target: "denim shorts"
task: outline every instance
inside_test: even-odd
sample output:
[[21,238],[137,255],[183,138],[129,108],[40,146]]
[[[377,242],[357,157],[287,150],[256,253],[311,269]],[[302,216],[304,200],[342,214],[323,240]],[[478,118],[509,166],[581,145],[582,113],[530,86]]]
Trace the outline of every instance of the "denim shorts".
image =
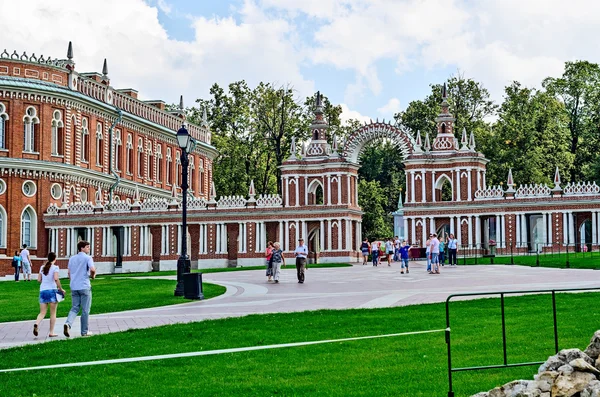
[[53,289],[51,290],[44,290],[40,291],[39,298],[39,303],[42,304],[53,303],[57,303],[56,294],[58,291],[57,289]]

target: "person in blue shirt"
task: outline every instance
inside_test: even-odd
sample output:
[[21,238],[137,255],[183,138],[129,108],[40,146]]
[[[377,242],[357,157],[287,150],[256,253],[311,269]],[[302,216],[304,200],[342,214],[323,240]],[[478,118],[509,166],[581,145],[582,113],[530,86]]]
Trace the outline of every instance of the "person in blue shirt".
[[442,266],[444,266],[445,256],[445,242],[444,238],[440,238],[439,241],[440,241],[439,248],[439,261]]
[[454,234],[450,234],[447,243],[447,249],[448,253],[449,265],[454,266],[457,264],[457,241],[454,236]]
[[404,268],[406,268],[406,272],[408,275],[409,271],[408,267],[409,259],[409,253],[410,245],[405,241],[403,241],[402,246],[399,251],[400,251],[401,265],[401,274],[404,274]]
[[15,281],[18,282],[19,280],[20,271],[21,267],[21,261],[22,259],[19,253],[19,251],[15,251],[15,253],[12,260],[12,267],[15,268]]

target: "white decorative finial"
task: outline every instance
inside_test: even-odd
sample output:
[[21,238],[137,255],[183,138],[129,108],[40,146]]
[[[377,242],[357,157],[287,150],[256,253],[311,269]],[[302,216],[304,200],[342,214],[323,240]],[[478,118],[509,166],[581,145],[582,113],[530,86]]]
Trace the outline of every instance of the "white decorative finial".
[[211,181],[211,186],[209,198],[210,199],[209,202],[213,203],[217,202],[215,201],[216,195],[216,191],[214,183],[214,181]]
[[290,155],[289,160],[295,160],[297,159],[296,154],[297,149],[296,146],[296,137],[292,137],[290,149]]
[[466,128],[463,127],[461,139],[461,146],[460,150],[463,151],[467,151],[469,150],[468,145],[467,135]]
[[556,192],[558,192],[562,191],[562,189],[560,185],[561,184],[561,180],[558,166],[557,166],[555,171],[554,182],[555,186],[554,187],[552,190]]
[[471,131],[469,139],[469,148],[471,151],[475,151],[475,147],[476,147],[475,143],[475,139],[473,131]]
[[253,179],[252,178],[249,188],[249,202],[254,202],[255,200],[255,188]]
[[417,131],[417,135],[415,145],[415,152],[418,153],[422,153],[422,142],[421,135],[420,131]]
[[515,186],[512,173],[512,168],[510,168],[509,171],[507,179],[507,183],[508,189],[505,191],[511,193],[515,192],[514,186]]

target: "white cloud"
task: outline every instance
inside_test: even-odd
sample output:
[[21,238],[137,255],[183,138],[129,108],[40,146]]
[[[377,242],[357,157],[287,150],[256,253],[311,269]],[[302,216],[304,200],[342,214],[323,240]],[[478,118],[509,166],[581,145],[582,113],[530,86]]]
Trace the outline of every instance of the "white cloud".
[[101,71],[103,59],[107,58],[111,83],[116,88],[137,88],[141,99],[162,99],[169,103],[177,103],[180,94],[184,95],[185,104],[190,104],[199,97],[208,98],[210,86],[216,82],[224,86],[234,81],[245,79],[251,87],[262,81],[293,85],[300,95],[307,96],[314,92],[314,83],[301,75],[299,67],[304,55],[298,46],[293,26],[282,18],[267,18],[250,0],[238,11],[241,23],[231,18],[213,18],[197,17],[189,22],[196,35],[189,41],[171,40],[158,19],[158,9],[141,0],[105,0],[100,8],[97,2],[89,0],[78,2],[76,6],[71,2],[64,0],[46,3],[33,0],[0,2],[0,23],[3,33],[3,47],[31,54],[65,58],[68,40],[73,41],[76,70],[82,72]]
[[384,116],[388,117],[392,117],[401,110],[400,104],[400,100],[396,98],[390,98],[388,102],[383,106],[377,109],[378,112]]
[[157,0],[157,4],[158,8],[166,14],[168,15],[171,14],[172,10],[172,5],[168,3],[164,0]]
[[366,122],[366,123],[370,122],[370,118],[367,116],[361,114],[360,112],[353,110],[350,109],[347,104],[344,103],[340,104],[341,108],[342,108],[342,112],[340,116],[340,119],[343,125],[344,124],[349,120],[358,120],[362,122]]

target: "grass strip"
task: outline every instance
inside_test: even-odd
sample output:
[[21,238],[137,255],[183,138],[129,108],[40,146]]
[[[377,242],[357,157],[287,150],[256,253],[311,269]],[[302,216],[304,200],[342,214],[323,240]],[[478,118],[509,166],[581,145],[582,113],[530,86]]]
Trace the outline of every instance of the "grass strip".
[[[88,368],[73,368],[17,373],[0,374],[0,396],[30,395],[49,396],[58,394],[40,382],[31,382],[32,377],[43,377],[62,387],[59,394],[109,396],[141,394],[154,396],[199,395],[207,396],[246,395],[260,396],[287,395],[362,396],[366,395],[425,396],[444,396],[447,392],[446,346],[443,334],[429,334],[336,343],[280,349],[111,365]],[[424,305],[392,308],[257,315],[129,331],[3,350],[2,368],[57,364],[61,362],[86,361],[310,341],[437,329],[446,327],[444,304]],[[497,364],[502,362],[502,342],[499,299],[481,299],[474,301],[451,302],[451,313],[453,360],[456,367]],[[553,354],[551,295],[531,295],[505,298],[509,363],[541,361]],[[600,323],[600,314],[586,309],[594,306],[600,296],[597,292],[574,294],[557,294],[558,322],[561,348],[574,347],[584,348]],[[536,371],[535,367],[456,373],[454,377],[456,396],[467,396],[517,378],[530,379]]]
[[[600,269],[600,254],[596,252],[592,253],[571,253],[567,254],[563,252],[559,254],[557,253],[542,254],[538,255],[534,254],[519,256],[512,256],[513,265],[534,266],[546,267],[553,268],[566,268],[566,263],[568,258],[570,268],[577,269]],[[511,256],[498,255],[492,258],[490,257],[458,257],[458,265],[465,265],[479,265],[492,264],[511,264]]]
[[[91,313],[96,314],[115,312],[162,306],[190,302],[182,297],[174,297],[175,282],[170,280],[138,279],[99,278],[92,281],[93,301]],[[0,322],[27,320],[35,320],[39,312],[39,284],[36,280],[31,282],[0,282]],[[203,283],[203,292],[206,299],[220,295],[227,291],[225,287],[208,283]],[[62,317],[66,316],[71,306],[70,292],[68,287],[69,283],[65,280],[63,286],[67,292],[67,299],[58,305],[57,316]]]

